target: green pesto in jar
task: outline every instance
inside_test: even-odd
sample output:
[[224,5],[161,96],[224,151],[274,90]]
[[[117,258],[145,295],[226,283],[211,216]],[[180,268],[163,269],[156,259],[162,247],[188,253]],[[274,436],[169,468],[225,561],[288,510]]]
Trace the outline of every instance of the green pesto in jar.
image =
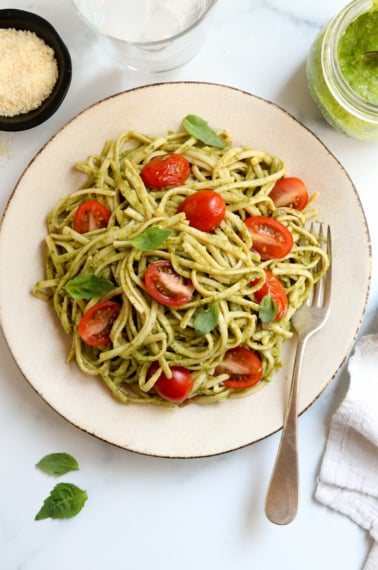
[[[325,27],[315,40],[308,56],[306,68],[307,79],[310,92],[321,113],[330,125],[349,136],[362,140],[371,141],[378,141],[378,64],[376,60],[368,60],[362,59],[365,52],[378,50],[378,0],[373,0],[372,4],[360,0],[356,0],[349,5],[343,11],[349,11],[359,5],[367,6],[347,24],[334,48],[330,47],[331,38],[336,36],[337,23],[333,21]],[[340,70],[340,76],[344,81],[349,91],[372,107],[373,111],[365,115],[353,110],[353,103],[348,95],[349,102],[343,103],[344,94],[339,94],[337,99],[328,82],[334,72],[333,67],[336,63]],[[335,64],[330,63],[333,57]]]
[[369,58],[364,56],[365,52],[378,51],[378,6],[377,6],[354,19],[347,27],[340,39],[338,50],[338,59],[341,71],[346,81],[354,91],[368,101],[378,104],[378,58]]

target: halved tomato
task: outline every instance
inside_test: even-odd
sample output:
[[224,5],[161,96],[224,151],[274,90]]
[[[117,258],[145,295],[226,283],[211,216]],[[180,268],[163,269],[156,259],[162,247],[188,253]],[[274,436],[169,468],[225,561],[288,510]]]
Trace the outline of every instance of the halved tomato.
[[226,352],[222,363],[215,368],[215,376],[226,373],[230,375],[229,379],[225,380],[224,384],[227,388],[234,389],[243,389],[251,387],[258,383],[261,379],[263,375],[263,366],[261,361],[255,352],[245,347],[240,346],[231,349]]
[[114,322],[121,310],[121,305],[115,301],[109,300],[107,301],[102,301],[92,306],[89,310],[85,312],[80,321],[78,327],[78,334],[86,344],[93,346],[102,346],[107,344],[111,341],[109,336],[113,322]]
[[93,231],[107,226],[110,218],[110,213],[104,205],[95,200],[88,200],[81,203],[78,207],[74,215],[73,226],[74,230],[81,234]]
[[298,210],[302,210],[306,207],[309,198],[307,188],[301,179],[294,177],[288,177],[278,180],[269,195],[276,207],[280,207],[287,206]]
[[[266,275],[266,279],[264,283],[261,288],[254,292],[254,297],[257,303],[261,303],[262,299],[266,296],[269,295],[275,304],[277,311],[275,318],[277,320],[283,318],[286,313],[288,305],[288,300],[286,292],[280,280],[269,270],[265,270]],[[252,282],[251,285],[253,286],[257,282]]]
[[[170,379],[162,371],[154,386],[155,392],[162,398],[168,401],[175,402],[181,402],[185,400],[189,394],[193,386],[193,379],[190,371],[183,367],[177,366],[172,366],[170,369],[172,375]],[[150,367],[147,373],[147,378],[150,378],[155,373],[159,366],[158,362],[154,362]]]
[[226,212],[226,205],[222,196],[213,190],[204,190],[200,190],[192,194],[185,198],[178,208],[178,212],[184,212],[190,226],[202,231],[210,233],[218,227],[224,219]]
[[287,227],[277,220],[273,218],[265,216],[252,216],[244,220],[253,241],[252,249],[259,253],[262,260],[276,259],[280,259],[286,256],[291,250],[293,246],[293,238],[291,233]]
[[150,188],[157,189],[168,187],[173,187],[178,186],[184,183],[190,174],[190,165],[186,158],[179,154],[172,152],[154,158],[143,167],[140,174],[145,185]]
[[190,302],[194,291],[194,287],[190,279],[187,279],[176,273],[169,261],[162,260],[149,264],[144,275],[144,280],[148,293],[161,304],[171,307],[180,307]]

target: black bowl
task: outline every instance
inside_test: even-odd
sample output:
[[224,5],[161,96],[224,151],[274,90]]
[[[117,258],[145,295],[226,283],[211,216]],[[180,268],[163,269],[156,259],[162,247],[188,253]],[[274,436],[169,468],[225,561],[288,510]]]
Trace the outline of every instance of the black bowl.
[[58,78],[52,92],[42,103],[39,107],[29,112],[10,117],[0,116],[0,131],[16,131],[25,130],[36,126],[45,121],[54,114],[61,104],[65,97],[71,83],[72,71],[71,58],[67,48],[60,36],[51,24],[43,18],[33,13],[21,10],[13,9],[2,9],[0,12],[0,28],[14,28],[20,30],[28,30],[35,33],[39,37],[54,50],[58,68]]

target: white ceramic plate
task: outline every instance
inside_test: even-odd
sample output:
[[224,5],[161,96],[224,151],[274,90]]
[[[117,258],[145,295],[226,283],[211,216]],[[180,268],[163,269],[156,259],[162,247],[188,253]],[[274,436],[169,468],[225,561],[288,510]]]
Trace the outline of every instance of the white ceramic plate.
[[193,113],[203,117],[216,129],[226,127],[232,132],[234,142],[264,149],[284,159],[290,174],[303,178],[311,192],[318,191],[321,218],[332,226],[334,284],[331,316],[326,326],[310,340],[305,357],[299,411],[304,411],[321,394],[350,353],[364,314],[369,288],[371,265],[370,241],[366,221],[357,193],[344,169],[318,139],[286,112],[269,102],[230,87],[199,83],[173,83],[143,87],[116,95],[91,106],[71,121],[48,142],[31,163],[21,177],[6,209],[0,235],[0,314],[2,327],[11,352],[25,378],[49,405],[74,425],[97,437],[126,449],[149,455],[172,457],[196,457],[213,455],[239,448],[257,441],[279,430],[282,426],[292,364],[293,344],[287,343],[284,353],[285,365],[275,376],[272,382],[252,396],[211,405],[192,405],[179,409],[134,405],[125,406],[115,401],[98,380],[83,375],[74,364],[65,364],[68,344],[49,307],[30,293],[32,286],[44,274],[41,248],[46,232],[46,215],[58,199],[82,184],[83,176],[72,169],[75,162],[101,150],[104,141],[132,128],[157,135],[179,127],[184,115]]

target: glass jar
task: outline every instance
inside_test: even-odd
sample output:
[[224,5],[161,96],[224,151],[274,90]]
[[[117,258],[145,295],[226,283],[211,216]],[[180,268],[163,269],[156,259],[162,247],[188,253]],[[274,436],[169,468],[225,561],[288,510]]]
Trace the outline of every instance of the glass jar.
[[[374,26],[378,20],[378,2],[370,0],[354,0],[343,9],[322,31],[316,39],[311,49],[307,62],[306,71],[309,88],[312,96],[326,120],[336,129],[352,137],[363,140],[378,141],[378,101],[376,97],[367,98],[352,88],[341,71],[339,46],[340,40],[348,26],[362,15],[366,14],[364,18],[364,25],[369,17],[375,19],[370,21],[371,34],[374,34],[373,42],[375,47],[370,49],[378,50],[378,45],[374,44],[378,39],[378,26]],[[362,82],[371,82],[372,88],[377,89],[378,62],[373,59],[367,62],[367,74],[360,78]],[[361,53],[359,57],[365,57]]]

